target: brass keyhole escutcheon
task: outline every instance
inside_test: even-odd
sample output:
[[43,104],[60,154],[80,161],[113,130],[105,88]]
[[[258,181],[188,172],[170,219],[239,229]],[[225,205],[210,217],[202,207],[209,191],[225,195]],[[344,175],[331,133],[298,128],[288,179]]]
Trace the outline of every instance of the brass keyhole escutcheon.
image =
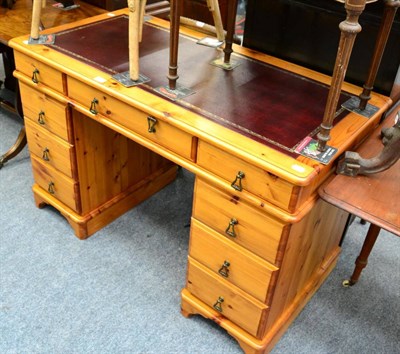
[[242,180],[245,176],[245,173],[241,171],[238,171],[238,172],[235,179],[231,184],[231,185],[234,189],[238,191],[242,191],[243,187],[242,186]]
[[42,157],[44,161],[50,161],[49,154],[49,149],[47,147],[43,150]]
[[218,272],[219,272],[220,275],[226,278],[230,277],[229,276],[229,270],[230,262],[226,260],[225,260]]
[[99,102],[97,98],[94,98],[91,102],[90,109],[89,109],[92,114],[97,115],[98,113],[97,109],[96,111],[96,106]]
[[238,220],[234,218],[231,218],[230,222],[229,222],[228,226],[225,231],[226,234],[231,237],[236,237],[237,235],[235,229],[235,225],[239,224],[238,223]]
[[213,306],[213,308],[217,311],[222,313],[223,312],[222,307],[222,303],[224,302],[224,298],[221,296],[220,295],[216,302]]
[[35,68],[32,74],[32,78],[31,78],[33,83],[37,84],[39,81],[38,77],[39,73],[39,70],[36,68]]
[[55,193],[54,183],[53,182],[49,182],[48,187],[48,192],[53,195],[54,193],[55,195]]
[[44,116],[45,118],[45,113],[44,111],[40,111],[38,115],[38,123],[41,125],[45,125]]
[[151,116],[149,116],[147,117],[148,125],[148,132],[151,133],[155,133],[156,131],[155,127],[158,121],[157,120],[157,119]]

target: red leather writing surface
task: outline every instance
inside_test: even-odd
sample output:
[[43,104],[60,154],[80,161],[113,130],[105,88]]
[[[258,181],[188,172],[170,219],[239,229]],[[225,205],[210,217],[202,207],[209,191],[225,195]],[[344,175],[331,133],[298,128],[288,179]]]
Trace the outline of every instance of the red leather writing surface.
[[[296,145],[307,136],[314,134],[322,120],[329,87],[270,65],[236,55],[231,58],[241,64],[230,72],[209,64],[222,54],[221,50],[199,45],[191,39],[181,37],[179,46],[178,83],[195,91],[196,93],[176,103],[267,145],[292,155]],[[52,47],[104,71],[113,74],[128,71],[128,17],[121,16],[58,33],[56,38],[56,42]],[[167,85],[167,78],[169,55],[169,32],[150,25],[144,25],[143,40],[140,46],[140,72],[151,79],[149,83],[142,85],[143,89],[152,91],[156,87]],[[348,99],[350,95],[342,94],[340,100],[342,102]]]

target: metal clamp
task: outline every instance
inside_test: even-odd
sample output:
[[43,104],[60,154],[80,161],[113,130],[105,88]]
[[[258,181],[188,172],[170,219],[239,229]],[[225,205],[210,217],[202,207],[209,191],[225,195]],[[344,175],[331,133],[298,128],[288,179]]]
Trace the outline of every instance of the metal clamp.
[[47,147],[43,150],[42,157],[44,161],[50,161],[49,154],[49,149]]
[[151,133],[155,133],[156,131],[155,127],[158,122],[157,119],[151,116],[149,116],[147,117],[148,125],[148,132]]
[[45,118],[45,113],[44,111],[40,111],[38,115],[38,123],[41,125],[45,125],[44,116]]
[[245,173],[241,171],[238,171],[238,172],[235,179],[231,184],[231,185],[234,189],[238,191],[242,191],[243,187],[242,186],[242,180],[245,176]]
[[99,102],[97,98],[94,98],[91,102],[90,109],[89,109],[92,114],[97,115],[98,113],[98,111],[96,109],[96,104],[100,103]]
[[230,262],[226,260],[225,260],[223,264],[219,270],[220,271],[218,271],[220,275],[226,278],[230,277],[229,276],[229,270]]
[[36,84],[39,83],[38,74],[39,76],[39,70],[36,68],[35,68],[32,74],[32,82]]
[[226,234],[231,237],[236,237],[237,235],[235,231],[235,225],[239,224],[238,223],[238,220],[234,218],[231,218],[230,222],[229,222],[228,226],[225,231]]
[[221,304],[224,302],[224,299],[221,295],[217,300],[215,304],[214,303],[213,308],[219,312],[223,312]]

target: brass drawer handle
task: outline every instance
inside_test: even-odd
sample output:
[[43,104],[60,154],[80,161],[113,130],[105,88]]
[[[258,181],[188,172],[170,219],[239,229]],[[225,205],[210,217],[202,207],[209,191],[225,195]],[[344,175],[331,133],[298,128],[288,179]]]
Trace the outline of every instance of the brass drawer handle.
[[235,231],[235,224],[236,226],[238,224],[238,220],[234,218],[233,217],[230,221],[228,226],[225,231],[226,234],[231,237],[236,237],[237,235]]
[[149,116],[147,117],[148,125],[148,132],[151,133],[155,133],[156,131],[155,127],[158,122],[157,119],[151,116]]
[[53,182],[49,182],[48,187],[48,192],[53,195],[55,194],[54,182],[53,184]]
[[33,83],[37,84],[39,81],[38,77],[39,73],[39,70],[36,68],[35,68],[32,74],[32,78],[31,78],[33,82]]
[[38,123],[41,125],[45,125],[44,116],[45,118],[45,113],[44,111],[40,111],[38,115]]
[[49,154],[49,149],[46,147],[43,151],[43,152],[42,156],[43,160],[48,161],[50,161]]
[[219,272],[220,275],[226,278],[230,277],[229,276],[229,270],[230,262],[226,260],[225,260],[218,272]]
[[242,191],[243,187],[242,186],[242,180],[245,176],[245,173],[241,171],[238,171],[238,172],[235,179],[231,184],[231,185],[234,189],[238,191]]
[[96,109],[96,104],[100,103],[99,102],[97,98],[94,98],[91,102],[90,109],[89,109],[92,114],[97,115],[98,113],[98,111]]
[[213,306],[213,308],[219,312],[223,312],[221,304],[224,302],[224,298],[221,296],[220,295],[216,302]]

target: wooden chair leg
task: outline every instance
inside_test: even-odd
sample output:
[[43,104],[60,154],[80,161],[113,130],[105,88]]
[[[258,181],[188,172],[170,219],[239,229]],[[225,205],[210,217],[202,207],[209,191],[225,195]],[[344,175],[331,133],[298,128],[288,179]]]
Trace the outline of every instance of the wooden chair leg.
[[356,35],[361,31],[361,27],[358,22],[359,17],[365,8],[366,0],[348,0],[345,5],[347,16],[346,20],[340,23],[339,27],[341,31],[341,35],[331,84],[325,109],[323,120],[320,126],[320,131],[317,136],[318,140],[318,151],[325,151],[327,142],[330,140],[330,133],[335,115],[343,81],[345,76]]
[[368,74],[367,80],[363,86],[363,90],[359,97],[360,99],[359,105],[359,109],[364,110],[366,107],[367,103],[371,97],[370,95],[376,78],[377,73],[379,69],[381,61],[390,33],[395,18],[396,12],[398,7],[400,7],[400,2],[396,0],[385,0],[385,6],[380,28],[378,34],[376,43]]
[[17,155],[25,146],[27,142],[26,137],[25,127],[22,127],[19,134],[17,139],[13,146],[4,154],[0,157],[0,169],[2,168],[5,163]]

